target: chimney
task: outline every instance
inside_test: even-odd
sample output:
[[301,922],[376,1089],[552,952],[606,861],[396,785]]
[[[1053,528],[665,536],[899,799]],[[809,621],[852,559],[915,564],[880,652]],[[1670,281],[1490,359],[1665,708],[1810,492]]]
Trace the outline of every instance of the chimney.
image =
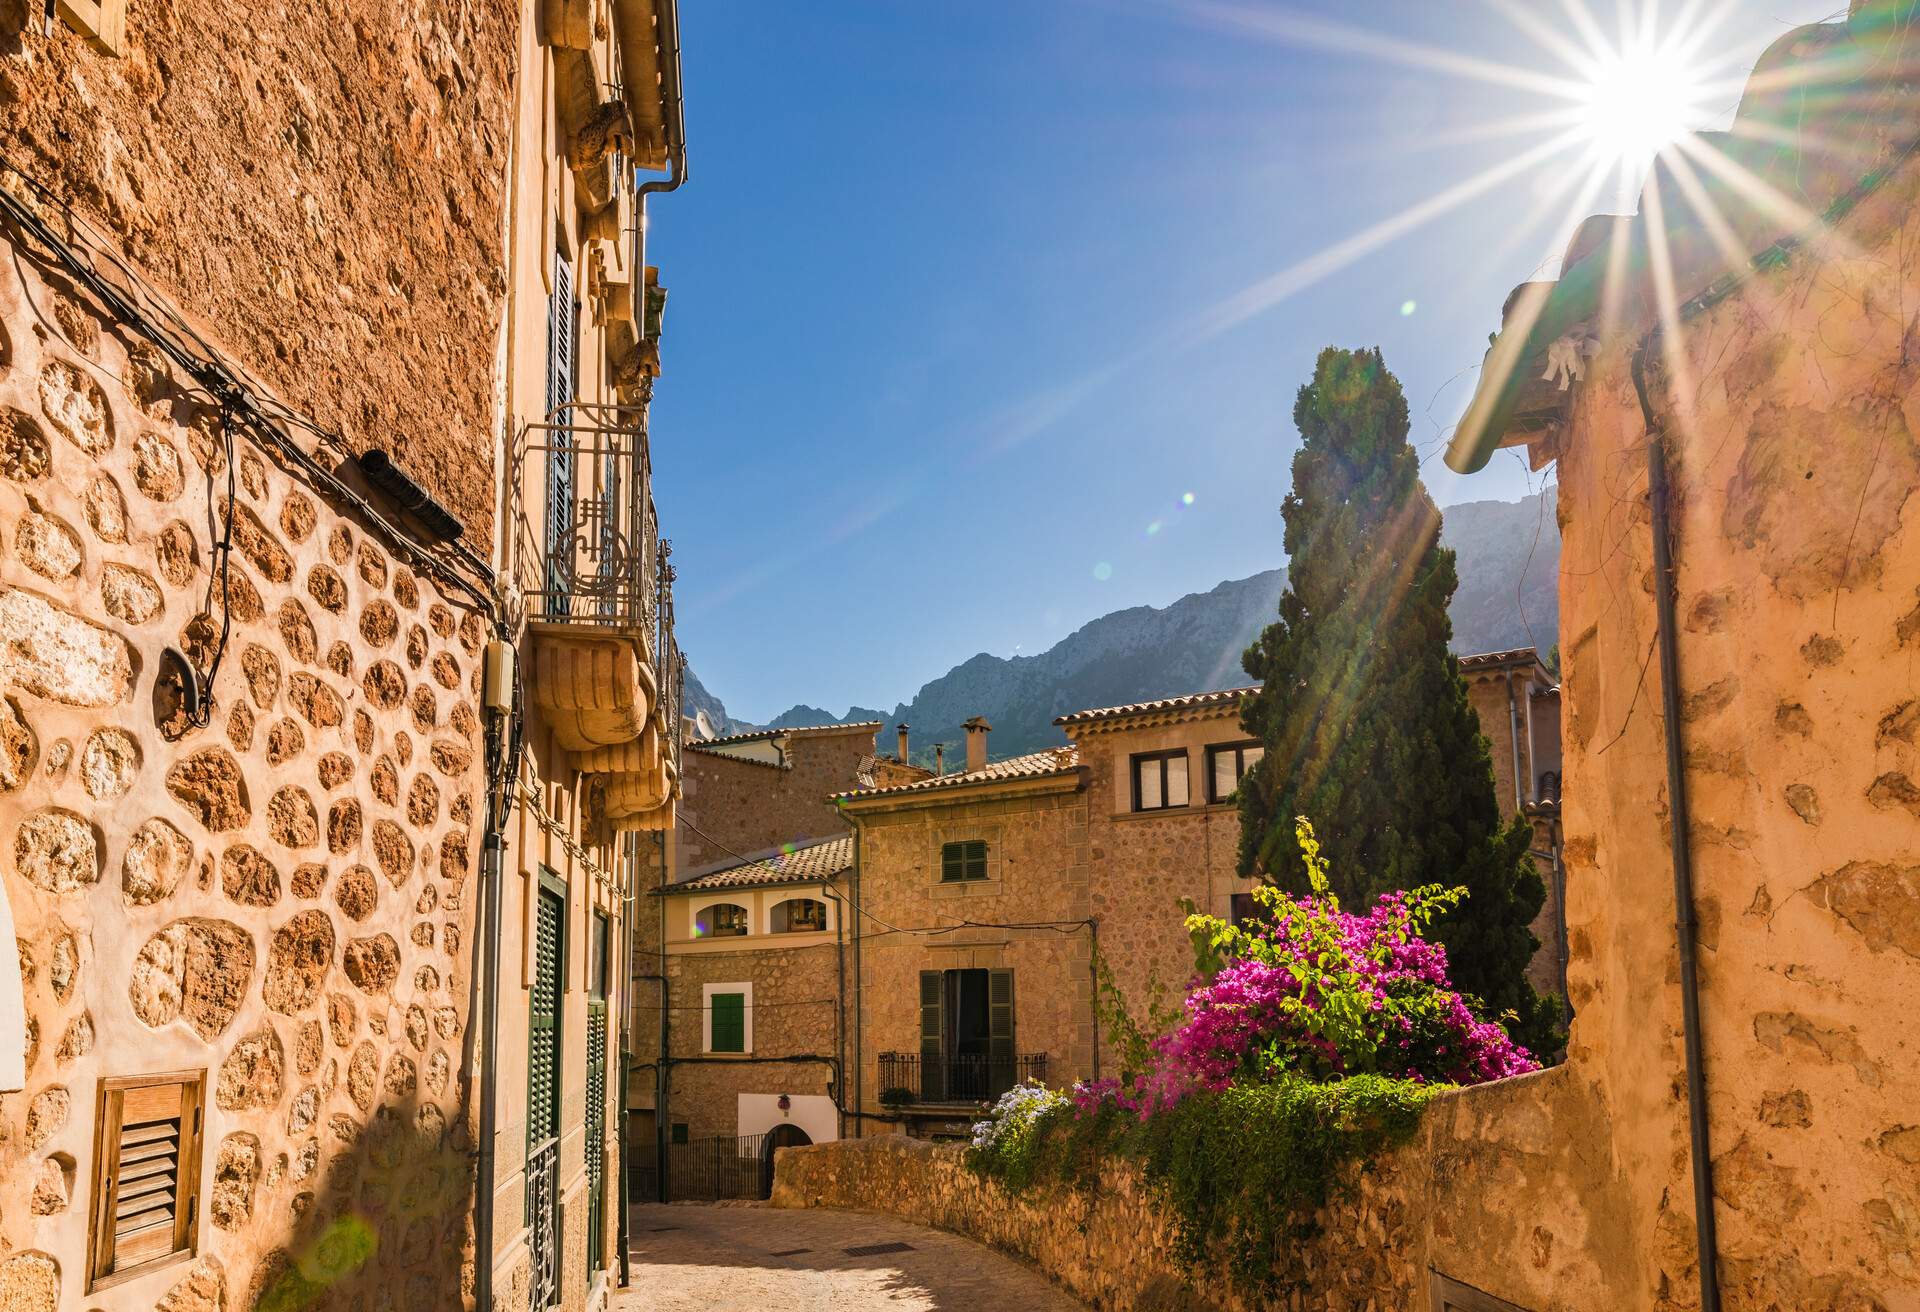
[[988,736],[991,726],[984,717],[976,716],[966,721],[963,726],[967,734],[966,756],[967,762],[966,769],[970,773],[984,769],[988,759]]
[[944,752],[945,744],[936,742],[934,746],[934,773],[935,777],[944,776]]
[[901,722],[897,727],[898,760],[903,764],[909,763],[909,725],[905,722]]

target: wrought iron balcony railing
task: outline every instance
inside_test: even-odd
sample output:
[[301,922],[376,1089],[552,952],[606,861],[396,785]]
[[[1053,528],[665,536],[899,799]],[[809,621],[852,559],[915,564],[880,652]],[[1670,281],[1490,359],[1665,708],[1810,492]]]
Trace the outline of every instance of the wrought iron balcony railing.
[[672,546],[669,540],[661,539],[657,561],[658,590],[656,611],[657,625],[655,651],[666,724],[665,751],[677,778],[681,759],[685,678],[687,662],[677,645],[674,623],[673,586],[677,572],[671,562]]
[[577,402],[560,408],[548,421],[523,426],[513,461],[515,573],[531,621],[624,628],[656,639],[661,591],[658,523],[651,493],[650,461],[642,408]]
[[993,1101],[1018,1083],[1029,1081],[1045,1083],[1048,1059],[1046,1053],[1031,1053],[1008,1058],[968,1055],[929,1059],[913,1053],[883,1052],[879,1056],[879,1101],[886,1106],[906,1106],[924,1104],[967,1104]]

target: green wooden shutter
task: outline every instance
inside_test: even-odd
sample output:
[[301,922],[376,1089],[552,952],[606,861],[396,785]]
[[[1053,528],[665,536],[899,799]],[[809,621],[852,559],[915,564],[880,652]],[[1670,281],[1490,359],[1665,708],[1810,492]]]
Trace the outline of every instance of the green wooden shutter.
[[921,1098],[927,1101],[940,1101],[944,1091],[944,971],[921,971],[920,976],[920,1042]]
[[544,887],[538,894],[535,959],[529,1006],[530,1049],[528,1099],[528,1132],[530,1148],[558,1134],[559,1089],[560,997],[562,989],[562,948],[565,908],[563,899]]
[[1009,969],[997,969],[989,971],[988,990],[989,1050],[990,1065],[996,1070],[1012,1071],[1014,1061],[1014,1016],[1013,971]]
[[739,993],[722,993],[713,995],[711,1001],[711,1051],[718,1053],[745,1053],[744,1005],[746,995]]
[[[585,1155],[588,1185],[588,1279],[600,1269],[605,1246],[604,1231],[605,1106],[607,1091],[608,1004],[602,997],[589,1001],[587,1040],[587,1066]],[[606,923],[605,917],[600,917],[601,927]]]
[[961,843],[945,843],[942,850],[942,882],[955,882],[964,878],[964,858]]

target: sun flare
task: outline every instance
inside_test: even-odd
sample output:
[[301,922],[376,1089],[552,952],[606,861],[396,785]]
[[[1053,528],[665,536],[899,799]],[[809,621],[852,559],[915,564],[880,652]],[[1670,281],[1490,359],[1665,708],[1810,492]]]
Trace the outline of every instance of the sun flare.
[[1674,49],[1642,47],[1603,55],[1596,61],[1581,96],[1581,123],[1592,150],[1600,161],[1630,166],[1644,163],[1703,124],[1705,92],[1700,78]]

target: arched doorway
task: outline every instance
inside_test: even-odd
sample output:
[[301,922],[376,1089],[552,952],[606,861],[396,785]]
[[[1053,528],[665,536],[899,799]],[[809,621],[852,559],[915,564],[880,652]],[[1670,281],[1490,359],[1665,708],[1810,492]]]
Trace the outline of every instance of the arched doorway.
[[778,1148],[810,1145],[813,1141],[809,1135],[797,1125],[787,1122],[776,1126],[764,1136],[761,1157],[761,1183],[759,1195],[763,1199],[770,1198],[773,1184],[774,1156]]

